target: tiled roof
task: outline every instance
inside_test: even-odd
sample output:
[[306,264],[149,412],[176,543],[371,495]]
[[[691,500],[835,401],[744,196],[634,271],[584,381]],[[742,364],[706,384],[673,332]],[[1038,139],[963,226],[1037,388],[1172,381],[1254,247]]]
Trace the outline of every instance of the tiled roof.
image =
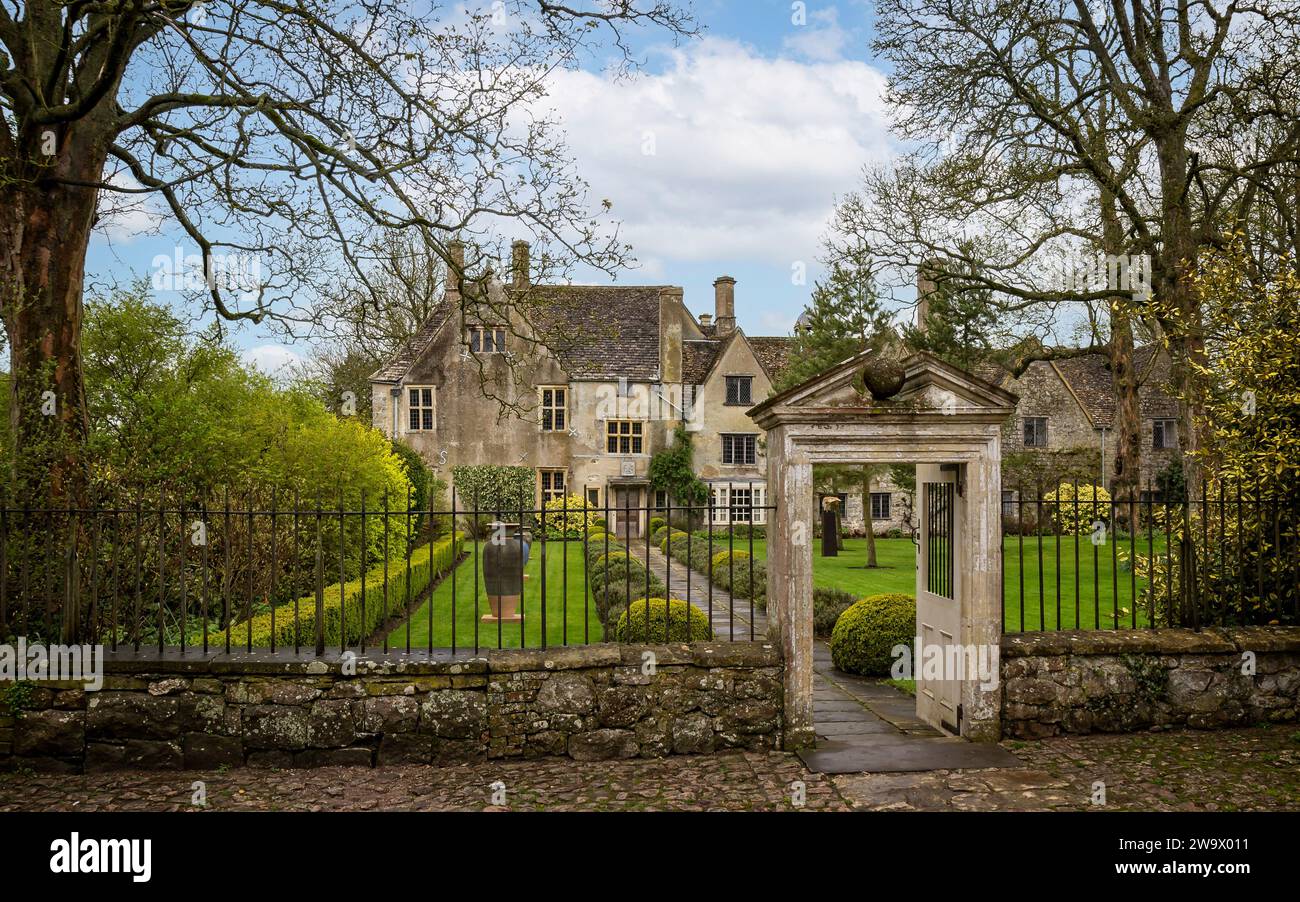
[[542,341],[554,354],[571,378],[578,379],[622,376],[636,381],[651,381],[659,378],[659,297],[662,286],[573,286],[534,286],[529,289],[528,316]]
[[689,338],[683,342],[683,352],[682,379],[687,384],[702,384],[711,370],[723,343],[720,341],[709,339],[698,340]]
[[453,308],[447,299],[443,298],[419,330],[399,350],[389,361],[369,378],[373,381],[394,383],[399,382],[419,359],[438,331],[451,313]]
[[776,380],[780,374],[788,365],[794,339],[790,337],[768,337],[751,337],[747,339],[755,355],[771,380]]
[[[1115,398],[1108,355],[1096,353],[1050,361],[1034,361],[1029,367],[1054,367],[1077,398],[1093,425],[1098,428],[1113,428],[1115,415]],[[1139,407],[1143,418],[1177,416],[1177,403],[1169,392],[1169,358],[1156,345],[1148,345],[1134,349],[1133,362],[1139,383]],[[1006,367],[992,361],[984,361],[973,367],[974,374],[1002,387],[1011,377]]]
[[[1108,429],[1113,427],[1115,415],[1115,398],[1109,361],[1105,354],[1093,354],[1054,362],[1057,369],[1076,395],[1095,426]],[[1177,416],[1177,403],[1168,392],[1169,370],[1168,356],[1152,344],[1133,350],[1133,364],[1139,384],[1139,404],[1142,417]]]

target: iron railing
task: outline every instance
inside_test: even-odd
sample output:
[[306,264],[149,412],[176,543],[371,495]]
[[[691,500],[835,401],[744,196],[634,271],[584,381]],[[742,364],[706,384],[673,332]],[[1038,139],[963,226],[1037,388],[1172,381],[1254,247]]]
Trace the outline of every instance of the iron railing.
[[[601,505],[544,507],[532,500],[503,508],[466,504],[452,490],[449,507],[418,509],[407,499],[328,503],[228,495],[208,504],[164,502],[38,509],[0,505],[0,642],[16,636],[64,642],[93,642],[138,653],[290,651],[318,655],[353,650],[451,655],[476,654],[486,648],[540,647],[613,641],[620,616],[640,598],[664,598],[665,615],[643,610],[648,641],[668,640],[690,625],[667,605],[675,596],[690,600],[717,630],[712,639],[754,639],[764,597],[763,529],[774,506],[754,503],[754,487],[728,495],[728,504],[633,504],[631,491],[615,506],[608,485]],[[486,544],[500,539],[500,522],[522,523],[532,532],[518,621],[483,621],[491,611],[482,571]],[[684,543],[685,578],[658,552],[649,527],[656,516],[673,530],[670,556]],[[603,556],[631,554],[608,579]],[[732,552],[709,579],[716,553]],[[714,583],[749,595],[737,598]]]
[[1097,496],[1090,486],[1073,484],[1051,493],[1023,487],[1004,493],[1002,505],[1003,545],[1004,632],[1074,629],[1190,627],[1300,623],[1300,517],[1296,499],[1253,495],[1219,486],[1194,498],[1166,498],[1149,489],[1123,501]]

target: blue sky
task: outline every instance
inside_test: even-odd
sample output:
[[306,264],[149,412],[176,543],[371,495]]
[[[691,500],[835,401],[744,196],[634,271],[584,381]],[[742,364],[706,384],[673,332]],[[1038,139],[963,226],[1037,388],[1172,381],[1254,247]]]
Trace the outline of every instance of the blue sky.
[[[853,189],[863,165],[886,160],[894,153],[884,101],[884,68],[870,57],[872,8],[862,0],[801,4],[780,0],[698,0],[695,6],[704,34],[673,49],[658,34],[637,44],[646,63],[640,75],[627,81],[607,77],[594,65],[585,71],[558,73],[548,100],[563,118],[573,154],[596,199],[608,198],[640,265],[618,281],[683,285],[687,305],[696,313],[712,312],[712,280],[724,273],[737,278],[736,307],[741,326],[751,335],[787,334],[821,272],[816,260],[836,196]],[[139,234],[143,216],[112,223],[94,238],[87,266],[92,284],[148,275],[155,255],[172,255],[177,244],[193,253],[169,222],[158,237]],[[264,332],[246,328],[233,336],[248,357],[268,369],[311,349],[300,345],[285,348]]]

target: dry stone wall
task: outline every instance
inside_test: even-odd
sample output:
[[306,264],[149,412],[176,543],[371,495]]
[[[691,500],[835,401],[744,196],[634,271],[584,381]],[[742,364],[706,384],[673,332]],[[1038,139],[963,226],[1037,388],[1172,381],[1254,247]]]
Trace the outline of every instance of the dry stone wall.
[[1300,718],[1300,628],[1280,626],[1190,630],[1179,629],[1067,631],[1008,635],[1003,637],[1001,670],[1003,687],[1002,734],[1007,737],[1036,738],[1067,733],[1126,732],[1182,726],[1204,729],[1249,725],[1264,722],[1294,722]]
[[760,642],[653,646],[599,645],[547,650],[497,650],[467,661],[426,661],[394,656],[358,656],[353,677],[344,675],[340,659],[310,660],[282,655],[194,655],[160,658],[108,655],[103,689],[90,693],[75,683],[29,683],[0,697],[0,768],[65,771],[135,768],[208,769],[226,766],[296,767],[458,762],[484,758],[564,756],[585,760],[708,753],[726,749],[773,749],[781,747],[782,669],[776,649]]

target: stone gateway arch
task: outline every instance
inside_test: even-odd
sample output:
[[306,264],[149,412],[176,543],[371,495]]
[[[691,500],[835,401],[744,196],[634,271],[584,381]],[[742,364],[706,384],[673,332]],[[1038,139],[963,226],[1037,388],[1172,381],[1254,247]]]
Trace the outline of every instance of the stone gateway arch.
[[[902,361],[901,386],[887,399],[864,386],[863,369],[878,359],[869,349],[749,410],[754,422],[766,432],[769,495],[780,511],[768,528],[768,610],[773,639],[782,650],[786,671],[784,711],[787,749],[813,744],[813,466],[821,464],[915,464],[920,533],[917,574],[917,633],[926,647],[995,649],[1000,645],[1002,616],[1001,555],[1001,429],[1018,401],[1015,395],[926,353],[915,353]],[[949,733],[982,742],[1000,739],[1001,690],[969,672],[957,678],[928,679],[916,666],[918,717]]]

